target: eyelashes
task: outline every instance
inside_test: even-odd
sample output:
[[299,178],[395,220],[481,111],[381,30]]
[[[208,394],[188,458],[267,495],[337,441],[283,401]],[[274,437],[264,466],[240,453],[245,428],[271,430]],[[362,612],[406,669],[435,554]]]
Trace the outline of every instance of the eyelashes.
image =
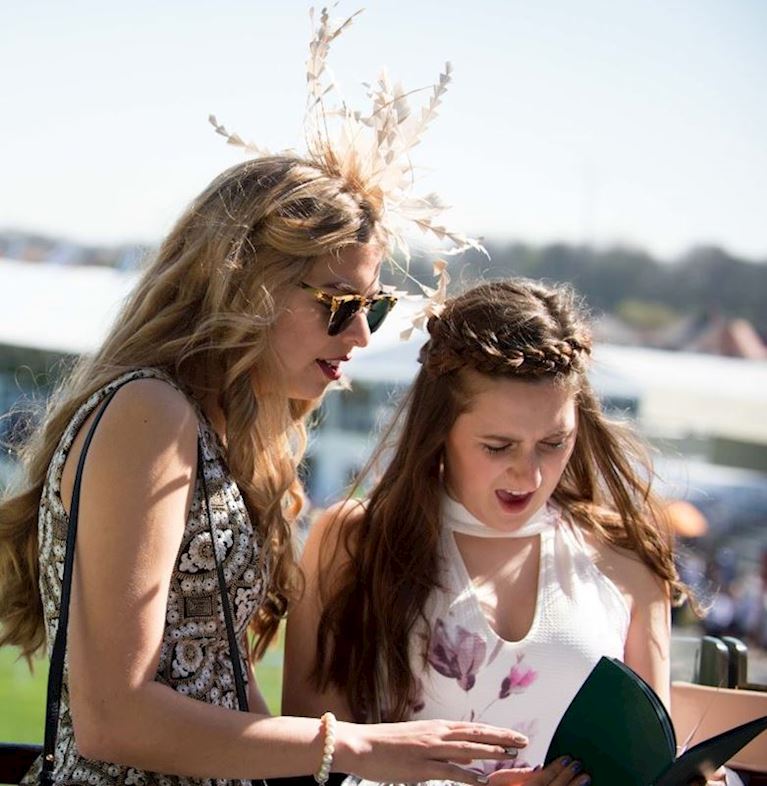
[[[495,456],[503,454],[513,449],[517,443],[509,443],[505,445],[495,446],[483,443],[481,446],[484,452],[490,455]],[[567,438],[556,442],[544,442],[538,443],[542,448],[550,452],[555,452],[564,449],[568,443]]]
[[497,455],[502,453],[506,451],[511,447],[510,445],[500,446],[498,447],[485,444],[482,444],[482,450],[490,455]]

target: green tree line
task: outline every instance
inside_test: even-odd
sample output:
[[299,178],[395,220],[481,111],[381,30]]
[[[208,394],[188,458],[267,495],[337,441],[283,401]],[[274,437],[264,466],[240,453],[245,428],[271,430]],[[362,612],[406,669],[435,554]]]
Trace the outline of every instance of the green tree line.
[[[630,313],[632,304],[642,304],[645,309],[654,310],[658,316],[708,316],[737,317],[749,320],[763,337],[767,339],[767,260],[759,262],[740,259],[717,247],[704,246],[693,249],[675,261],[663,261],[642,250],[624,247],[598,249],[561,243],[539,246],[522,243],[499,243],[487,242],[490,259],[473,251],[451,261],[451,275],[457,286],[468,285],[477,279],[517,275],[572,284],[581,294],[595,313]],[[422,258],[413,262],[412,271],[422,282],[431,280],[430,261]]]

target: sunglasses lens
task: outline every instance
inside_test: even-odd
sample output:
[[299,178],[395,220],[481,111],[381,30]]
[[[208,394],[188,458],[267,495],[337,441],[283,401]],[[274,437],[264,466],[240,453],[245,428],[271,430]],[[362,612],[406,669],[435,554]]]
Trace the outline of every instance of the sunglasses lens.
[[370,332],[373,333],[380,327],[394,304],[393,301],[387,298],[383,298],[373,303],[367,313],[367,321]]
[[[333,336],[337,335],[346,329],[351,321],[355,317],[362,307],[361,300],[355,298],[340,302],[330,319],[328,326],[328,335]],[[382,298],[374,301],[368,308],[366,315],[368,326],[371,333],[375,332],[382,324],[395,302],[389,298]]]
[[331,317],[328,326],[328,335],[333,336],[337,335],[343,331],[354,317],[359,311],[361,306],[360,301],[351,299],[340,303],[338,307]]

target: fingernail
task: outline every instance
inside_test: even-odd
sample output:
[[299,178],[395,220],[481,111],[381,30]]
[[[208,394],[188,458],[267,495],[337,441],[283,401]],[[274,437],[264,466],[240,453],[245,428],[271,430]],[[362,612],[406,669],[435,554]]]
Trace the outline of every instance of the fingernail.
[[574,762],[573,762],[570,768],[576,774],[582,770],[582,765],[580,762],[576,761]]
[[587,776],[583,779],[579,781],[579,786],[589,786],[590,783],[591,785],[591,778]]
[[509,746],[504,748],[505,753],[511,758],[516,758],[518,754],[518,748]]
[[565,767],[566,767],[572,762],[572,758],[569,756],[564,756],[560,761],[561,765]]

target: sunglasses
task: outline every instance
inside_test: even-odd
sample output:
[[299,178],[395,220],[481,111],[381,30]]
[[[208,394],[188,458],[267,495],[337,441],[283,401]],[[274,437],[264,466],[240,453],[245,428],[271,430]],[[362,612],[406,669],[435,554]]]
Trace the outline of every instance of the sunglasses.
[[301,288],[312,293],[314,299],[326,307],[330,313],[327,330],[328,335],[333,336],[337,335],[347,328],[353,318],[361,311],[365,312],[368,326],[371,334],[379,328],[390,311],[397,302],[398,297],[392,294],[382,293],[367,297],[358,294],[338,295],[333,295],[300,281]]

